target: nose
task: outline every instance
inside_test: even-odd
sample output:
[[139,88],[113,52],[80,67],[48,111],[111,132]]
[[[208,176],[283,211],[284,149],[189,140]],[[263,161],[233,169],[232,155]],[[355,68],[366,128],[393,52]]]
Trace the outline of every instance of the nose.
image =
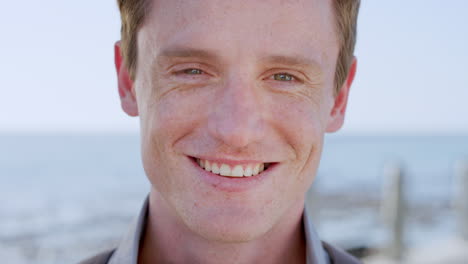
[[237,149],[245,147],[252,143],[261,139],[263,135],[262,105],[255,87],[247,81],[235,77],[226,81],[221,88],[217,92],[211,114],[208,123],[210,134],[224,145]]

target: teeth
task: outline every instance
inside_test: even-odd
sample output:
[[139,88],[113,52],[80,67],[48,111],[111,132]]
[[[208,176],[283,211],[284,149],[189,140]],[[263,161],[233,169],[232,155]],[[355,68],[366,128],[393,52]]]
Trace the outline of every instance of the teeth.
[[236,177],[240,177],[244,176],[244,170],[241,165],[237,165],[233,170],[232,169],[231,176]]
[[265,167],[264,168],[264,163],[262,163],[259,168],[259,173],[263,172]]
[[263,163],[246,165],[245,167],[241,165],[237,165],[233,168],[226,164],[218,164],[214,162],[211,162],[207,160],[197,159],[199,166],[203,168],[207,171],[220,175],[230,177],[248,177],[257,175],[262,172],[268,167]]
[[247,166],[245,170],[244,171],[244,176],[250,177],[253,174],[251,166]]
[[220,170],[218,166],[218,164],[214,163],[213,162],[212,171],[212,172],[216,174],[220,174]]
[[220,168],[220,175],[225,176],[231,176],[231,170],[229,166],[230,165],[222,164]]
[[205,166],[204,167],[206,171],[211,171],[212,169],[210,162],[206,160],[205,162],[204,160],[204,164]]
[[257,175],[259,173],[259,169],[260,165],[258,164],[254,166],[253,169],[252,175]]

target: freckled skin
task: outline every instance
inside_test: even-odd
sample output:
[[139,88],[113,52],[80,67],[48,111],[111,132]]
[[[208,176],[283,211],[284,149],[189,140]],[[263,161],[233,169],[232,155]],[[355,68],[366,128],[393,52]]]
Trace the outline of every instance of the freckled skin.
[[[143,163],[148,176],[154,187],[191,230],[209,239],[220,240],[247,241],[266,233],[296,203],[302,203],[304,193],[312,181],[318,164],[327,117],[332,107],[333,72],[334,60],[325,62],[325,58],[335,59],[337,55],[337,44],[325,47],[324,43],[334,43],[335,39],[320,41],[314,39],[318,32],[325,31],[315,23],[314,15],[326,21],[331,17],[321,18],[331,10],[320,14],[314,10],[316,4],[309,7],[312,21],[291,19],[288,11],[305,15],[306,13],[293,6],[258,14],[257,10],[269,7],[258,2],[254,3],[255,7],[232,3],[225,7],[217,2],[205,9],[205,1],[180,5],[176,2],[161,1],[161,8],[155,8],[139,35],[139,70],[135,86],[138,105],[142,123]],[[281,167],[272,178],[256,190],[247,193],[231,194],[220,193],[193,176],[193,169],[182,156],[199,151],[213,153],[237,152],[239,156],[253,156],[268,160],[279,161]],[[174,80],[157,72],[153,76],[144,65],[154,65],[157,58],[143,55],[152,53],[156,55],[164,48],[173,45],[182,45],[215,51],[221,58],[222,63],[213,64],[216,74],[188,84],[184,76]],[[298,84],[284,84],[285,87],[272,87],[282,85],[263,80],[259,77],[271,66],[258,65],[257,58],[268,51],[272,53],[289,54],[299,53],[316,60],[321,66],[327,81],[320,87]],[[182,18],[170,16],[175,6],[182,6]],[[197,66],[198,59],[187,59],[187,67]],[[243,142],[236,142],[236,137],[249,137]],[[241,135],[228,135],[231,128]],[[268,28],[271,21],[275,24],[273,29]],[[192,206],[195,200],[201,207]],[[169,63],[157,67],[169,67]],[[257,19],[263,22],[256,25]],[[328,23],[329,32],[332,23]],[[211,65],[211,61],[202,62]]]
[[[305,193],[314,180],[319,162],[325,133],[337,130],[341,125],[347,98],[344,93],[344,104],[334,96],[334,78],[338,47],[330,1],[307,0],[291,1],[272,0],[268,1],[161,0],[155,2],[138,36],[138,66],[132,92],[135,97],[141,124],[141,144],[144,169],[152,185],[150,200],[150,212],[156,218],[166,218],[172,232],[190,241],[189,237],[199,237],[210,243],[247,244],[280,240],[279,234],[297,229],[303,209]],[[230,193],[223,192],[201,180],[186,156],[206,155],[252,159],[278,163],[274,173],[253,190]],[[211,56],[161,56],[174,48],[207,51]],[[302,58],[295,63],[281,58]],[[222,257],[224,251],[218,251],[217,255]]]

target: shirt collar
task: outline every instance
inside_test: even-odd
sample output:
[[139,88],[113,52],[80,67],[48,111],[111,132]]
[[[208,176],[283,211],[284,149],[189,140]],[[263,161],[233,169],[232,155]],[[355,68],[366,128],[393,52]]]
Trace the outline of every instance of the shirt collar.
[[134,220],[129,229],[114,252],[108,264],[138,264],[138,255],[140,240],[143,234],[144,228],[146,224],[148,210],[149,198],[148,196],[145,200],[143,205],[137,218]]
[[[147,196],[138,216],[133,222],[130,227],[130,228],[119,244],[108,263],[111,264],[138,264],[138,255],[140,239],[143,234],[146,223],[148,209],[149,199]],[[303,221],[306,238],[307,248],[306,250],[307,264],[329,264],[329,259],[327,254],[323,247],[321,242],[310,219],[310,215],[306,206],[303,216]]]

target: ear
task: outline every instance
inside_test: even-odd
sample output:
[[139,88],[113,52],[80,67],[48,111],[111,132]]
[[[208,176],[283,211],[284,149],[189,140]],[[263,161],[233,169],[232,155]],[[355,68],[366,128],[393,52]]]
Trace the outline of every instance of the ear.
[[117,73],[118,81],[118,89],[121,102],[122,110],[130,116],[138,116],[138,108],[136,99],[133,87],[133,82],[130,77],[127,69],[123,61],[121,52],[120,41],[119,41],[114,45],[115,57],[115,65]]
[[326,132],[332,133],[338,131],[342,126],[344,122],[347,105],[350,88],[354,79],[356,71],[357,65],[357,60],[355,57],[349,70],[347,78],[337,95],[335,96],[335,100],[334,105],[330,114],[330,118],[327,127]]

